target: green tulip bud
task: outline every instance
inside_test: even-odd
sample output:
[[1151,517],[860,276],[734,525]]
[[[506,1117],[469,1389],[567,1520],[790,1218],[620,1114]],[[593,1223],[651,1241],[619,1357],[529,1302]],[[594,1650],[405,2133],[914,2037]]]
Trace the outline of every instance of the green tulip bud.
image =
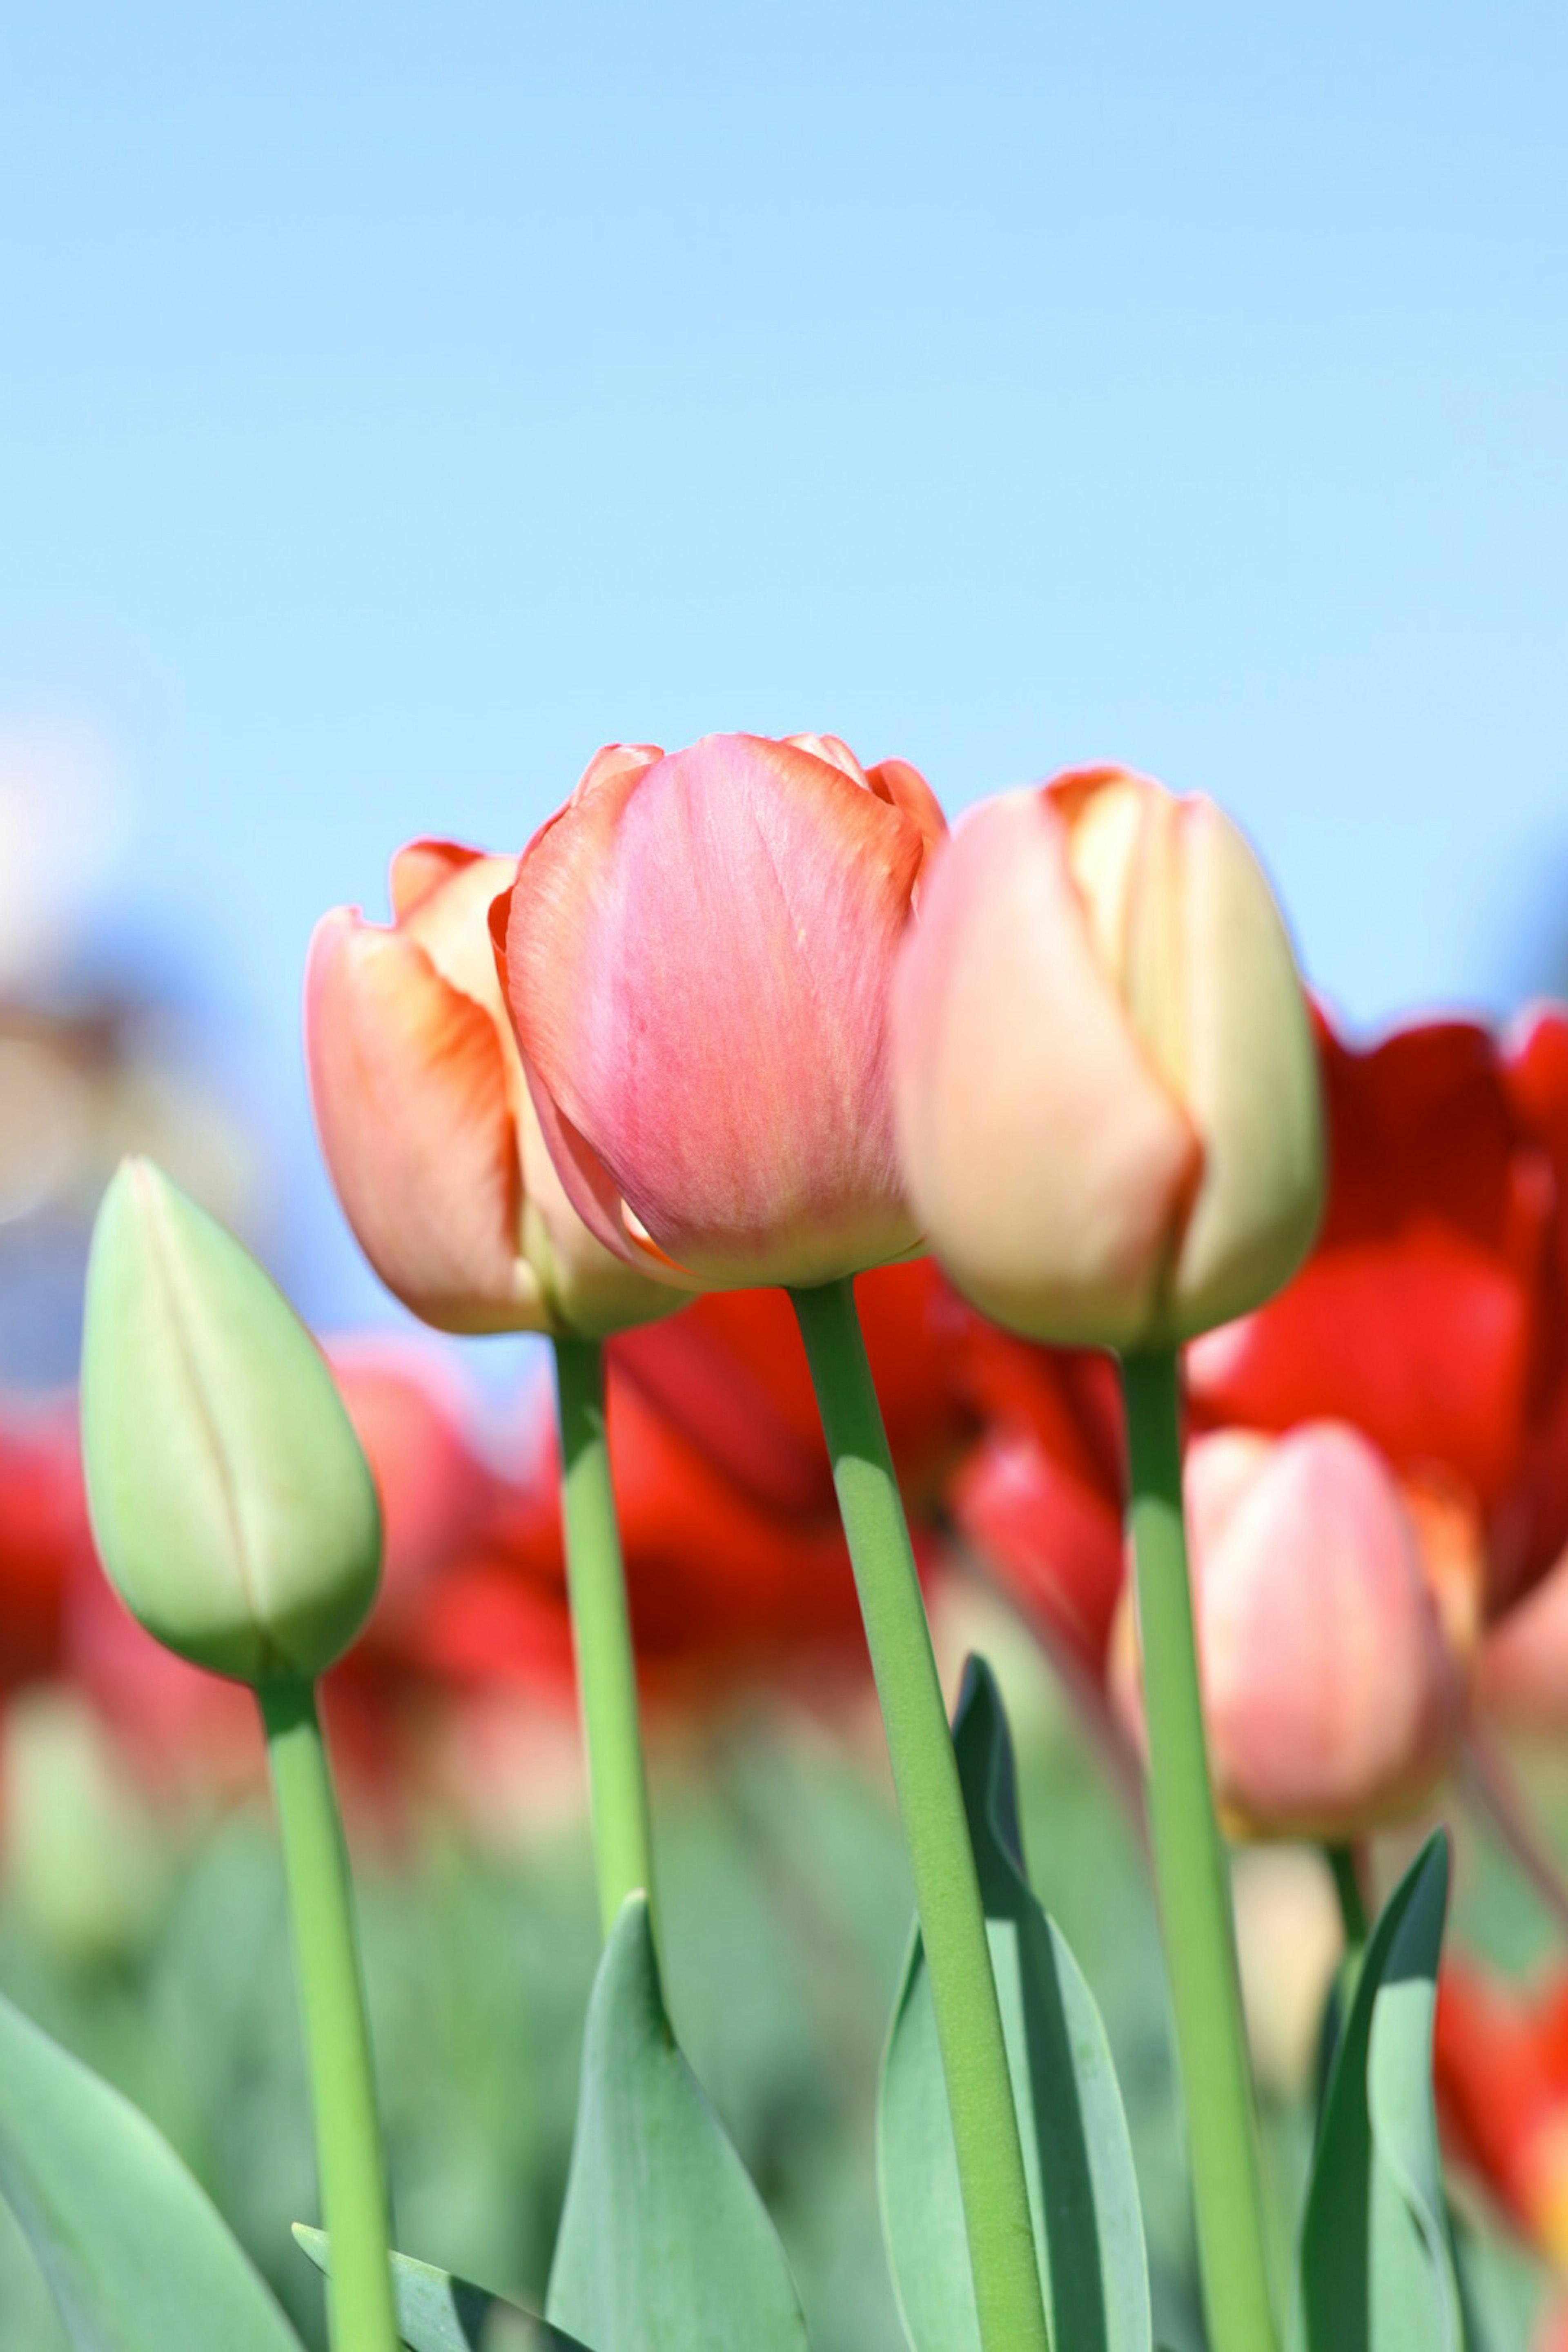
[[93,1531],[103,1567],[132,1615],[165,1646],[208,1670],[254,1685],[282,1675],[316,1677],[349,1646],[367,1616],[378,1584],[382,1543],[380,1508],[370,1470],[321,1353],[284,1297],[236,1239],[145,1159],[122,1162],[100,1206],[89,1265],[81,1379],[83,1454]]

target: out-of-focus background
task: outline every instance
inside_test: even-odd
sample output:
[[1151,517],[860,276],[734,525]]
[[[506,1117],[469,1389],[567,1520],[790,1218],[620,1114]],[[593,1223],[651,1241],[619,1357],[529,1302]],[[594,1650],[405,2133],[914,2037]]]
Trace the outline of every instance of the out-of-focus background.
[[[1246,822],[1282,890],[1313,982],[1353,1025],[1443,1005],[1495,1014],[1568,982],[1568,467],[1567,19],[1557,6],[1258,10],[819,5],[740,16],[714,5],[208,8],[18,4],[0,23],[0,1381],[43,1401],[72,1381],[87,1227],[117,1154],[148,1149],[249,1237],[318,1328],[405,1326],[347,1236],[313,1150],[297,1030],[300,970],[312,921],[335,901],[383,913],[389,852],[426,832],[519,848],[602,740],[821,729],[922,766],[948,807],[1058,766],[1112,757],[1219,797]],[[784,2221],[826,2352],[894,2343],[869,2197],[869,2076],[906,1927],[907,1893],[868,1737],[751,1694],[678,1717],[662,1738],[673,1997],[700,2067]],[[284,2227],[313,2197],[281,1915],[264,1815],[216,1802],[178,1837],[98,1749],[93,1720],[37,1692],[7,1716],[0,1981],[157,2112],[315,2326]],[[559,2191],[594,1927],[565,1706],[543,1727],[493,1722],[464,1773],[502,1791],[483,1834],[429,1813],[374,1829],[367,1925],[408,2243],[537,2293]],[[1021,1718],[1037,1874],[1111,2013],[1157,2219],[1172,2343],[1195,2344],[1152,1927],[1135,1843],[1034,1654],[994,1628]],[[449,1351],[487,1395],[474,1420],[500,1451],[536,1357],[510,1340]],[[37,2350],[52,2324],[13,2249],[0,2267],[0,2344]]]

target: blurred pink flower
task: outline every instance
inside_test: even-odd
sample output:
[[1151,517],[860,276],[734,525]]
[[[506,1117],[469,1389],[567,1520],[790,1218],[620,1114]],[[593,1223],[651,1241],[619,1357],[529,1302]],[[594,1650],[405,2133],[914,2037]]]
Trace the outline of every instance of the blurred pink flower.
[[[1212,1770],[1220,1808],[1243,1834],[1347,1841],[1413,1811],[1449,1767],[1463,1722],[1482,1579],[1478,1529],[1429,1495],[1405,1496],[1378,1452],[1350,1426],[1305,1423],[1277,1441],[1236,1430],[1197,1440],[1187,1451],[1184,1475],[1201,1674]],[[1112,1673],[1123,1717],[1141,1742],[1142,1707],[1131,1586],[1113,1645]]]

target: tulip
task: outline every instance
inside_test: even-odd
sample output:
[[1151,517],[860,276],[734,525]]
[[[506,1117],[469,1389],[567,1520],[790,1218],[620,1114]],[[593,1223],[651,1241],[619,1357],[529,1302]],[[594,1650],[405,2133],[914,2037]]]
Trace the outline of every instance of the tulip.
[[682,1288],[720,1290],[778,1285],[792,1290],[834,1469],[900,1796],[952,2117],[980,2337],[987,2352],[1042,2352],[1047,2339],[1022,2152],[974,1858],[915,1566],[851,1291],[855,1273],[917,1251],[894,1143],[888,1034],[888,986],[930,846],[942,835],[942,818],[921,779],[897,762],[868,772],[836,740],[726,737],[666,758],[647,748],[602,751],[563,811],[523,852],[503,937],[509,1001],[542,1123],[574,1205],[607,1244]]
[[1176,1345],[1259,1304],[1290,1276],[1308,1248],[1321,1202],[1321,1113],[1311,1027],[1288,938],[1264,878],[1239,833],[1205,800],[1177,803],[1152,782],[1100,769],[994,800],[966,819],[936,865],[896,973],[892,1015],[896,1123],[910,1204],[955,1286],[1007,1328],[1038,1339],[1121,1351],[1129,1440],[1129,1508],[1148,1644],[1151,1832],[1180,2062],[1187,2083],[1199,2253],[1207,2328],[1216,2352],[1267,2352],[1276,2341],[1256,2128],[1234,1936],[1204,1744],[1181,1508]]
[[352,1643],[374,1601],[382,1559],[382,1518],[372,1473],[324,1359],[286,1300],[233,1236],[145,1160],[126,1160],[110,1186],[95,1227],[89,1269],[81,1370],[82,1455],[93,1531],[105,1570],[133,1617],[164,1646],[198,1666],[253,1686],[263,1723],[278,1807],[314,2111],[323,2217],[333,2243],[330,2328],[334,2344],[392,2352],[397,2338],[388,2243],[389,2207],[345,1844],[318,1710],[316,1680]]
[[905,1204],[893,1134],[887,1029],[889,978],[930,850],[944,832],[940,809],[918,773],[896,761],[866,771],[836,738],[718,736],[667,757],[649,747],[612,747],[595,758],[567,804],[532,841],[521,859],[503,938],[507,992],[534,1099],[562,1179],[579,1213],[607,1248],[658,1279],[690,1289],[817,1285],[913,1251],[919,1235]]
[[1308,1263],[1275,1301],[1194,1345],[1187,1360],[1188,1398],[1196,1424],[1282,1431],[1307,1418],[1351,1421],[1406,1475],[1433,1470],[1469,1495],[1485,1525],[1488,1617],[1505,1612],[1547,1572],[1568,1544],[1568,1013],[1546,1009],[1501,1042],[1475,1024],[1415,1024],[1365,1049],[1351,1045],[1320,1015],[1319,1042],[1331,1140],[1324,1228]]
[[963,823],[936,865],[900,963],[893,1006],[898,1133],[913,1213],[957,1286],[1008,1328],[1061,1343],[1157,1350],[1257,1306],[1294,1271],[1312,1237],[1321,1195],[1321,1112],[1311,1033],[1289,940],[1262,874],[1237,830],[1205,799],[1177,802],[1157,785],[1117,770],[1082,772],[985,803]]
[[89,1269],[81,1377],[83,1453],[93,1534],[106,1571],[132,1615],[166,1647],[211,1671],[256,1685],[282,1675],[315,1677],[355,1638],[375,1595],[381,1559],[381,1519],[372,1475],[321,1354],[284,1298],[236,1240],[145,1160],[123,1162],[100,1209]]
[[[1200,1439],[1189,1451],[1185,1476],[1203,1685],[1212,1767],[1221,1807],[1237,1833],[1343,1842],[1415,1811],[1450,1763],[1462,1723],[1481,1570],[1477,1533],[1432,1495],[1405,1498],[1385,1463],[1359,1433],[1342,1424],[1307,1424],[1279,1442],[1236,1431]],[[1113,1643],[1117,1697],[1134,1737],[1142,1737],[1135,1640],[1129,1601]]]
[[523,1328],[595,1336],[668,1309],[672,1300],[596,1243],[570,1206],[533,1114],[497,976],[488,919],[491,902],[511,884],[513,861],[426,841],[399,851],[391,869],[392,926],[368,924],[355,909],[340,908],[322,919],[310,946],[305,992],[305,1033],[311,1093],[321,1148],[345,1213],[372,1265],[389,1288],[427,1323],[463,1333]]

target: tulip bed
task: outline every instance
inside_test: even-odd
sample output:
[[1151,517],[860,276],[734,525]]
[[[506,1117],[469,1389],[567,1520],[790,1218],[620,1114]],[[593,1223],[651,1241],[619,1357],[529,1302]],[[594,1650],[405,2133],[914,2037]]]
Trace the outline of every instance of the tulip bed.
[[[718,737],[677,754],[612,746],[517,860],[420,842],[393,863],[391,926],[329,915],[309,961],[305,1043],[322,1150],[351,1225],[390,1290],[438,1330],[546,1334],[555,1381],[490,1454],[426,1369],[321,1351],[241,1245],[148,1162],[126,1163],[102,1206],[89,1276],[80,1423],[92,1544],[130,1618],[103,1600],[60,1431],[19,1436],[70,1606],[41,1575],[37,1664],[70,1670],[78,1711],[36,1717],[42,1791],[66,1762],[87,1793],[79,1862],[37,1810],[35,1885],[0,1946],[0,2180],[23,2342],[47,2342],[41,2277],[71,2345],[282,2351],[329,2330],[333,2352],[531,2345],[539,2352],[1504,2352],[1534,2325],[1541,2279],[1487,2215],[1552,2254],[1565,2248],[1559,2003],[1486,1972],[1549,1954],[1567,1917],[1539,1774],[1522,1783],[1498,1731],[1568,1714],[1568,1015],[1545,1007],[1504,1043],[1455,1023],[1352,1050],[1306,998],[1268,883],[1228,819],[1113,769],[984,803],[952,835],[923,778],[900,761],[865,770],[837,739]],[[244,1780],[264,1739],[279,1843],[247,1805],[175,1863],[155,1835],[138,1880],[142,1793]],[[524,1859],[487,1853],[498,1784],[527,1791]],[[560,1724],[575,1692],[588,1838]],[[1463,1959],[1444,1968],[1458,1832]],[[290,2119],[310,2102],[314,2180]]]

